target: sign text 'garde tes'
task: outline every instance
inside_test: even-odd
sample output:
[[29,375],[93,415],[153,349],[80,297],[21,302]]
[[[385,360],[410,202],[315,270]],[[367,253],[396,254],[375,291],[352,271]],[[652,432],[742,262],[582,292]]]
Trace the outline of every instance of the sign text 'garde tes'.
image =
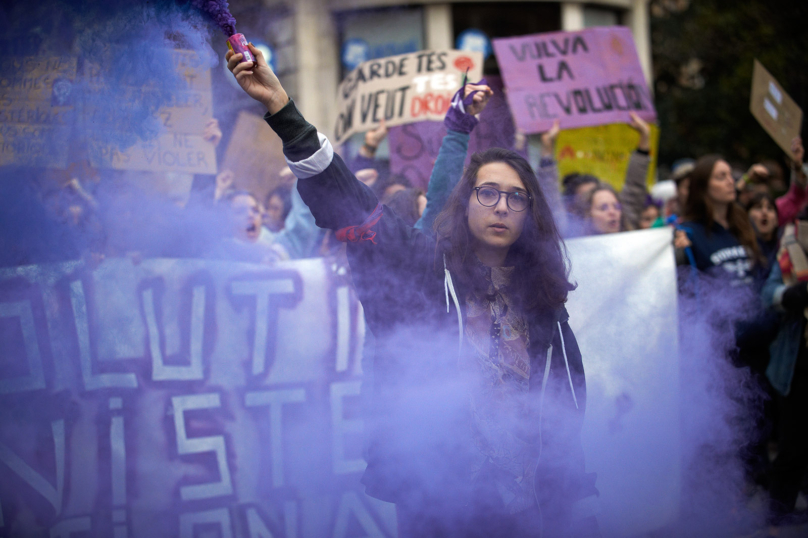
[[420,51],[412,53],[363,62],[343,80],[338,89],[338,115],[334,130],[335,142],[341,143],[353,134],[375,128],[384,119],[388,127],[426,120],[441,121],[447,111],[453,95],[460,87],[464,74],[468,69],[470,82],[482,78],[482,57],[481,53],[458,51]]

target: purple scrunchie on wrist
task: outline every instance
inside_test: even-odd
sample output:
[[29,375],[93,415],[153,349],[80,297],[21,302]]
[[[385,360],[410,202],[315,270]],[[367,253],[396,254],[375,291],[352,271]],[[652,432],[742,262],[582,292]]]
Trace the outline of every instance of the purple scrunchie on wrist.
[[[464,98],[463,94],[466,86],[462,86],[454,95],[444,120],[444,124],[448,130],[456,131],[466,134],[470,134],[478,122],[477,118],[466,112],[467,108],[473,103],[473,97],[479,90],[474,91]],[[483,78],[478,82],[472,84],[481,85],[487,85],[487,79]]]

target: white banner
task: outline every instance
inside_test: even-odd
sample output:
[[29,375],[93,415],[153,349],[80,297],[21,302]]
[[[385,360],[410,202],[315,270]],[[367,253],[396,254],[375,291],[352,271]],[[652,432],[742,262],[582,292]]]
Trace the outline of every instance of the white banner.
[[[358,480],[363,470],[360,387],[364,321],[345,270],[326,260],[302,260],[269,268],[243,264],[190,260],[147,260],[137,265],[126,259],[108,260],[92,271],[78,262],[0,270],[0,537],[47,528],[54,537],[87,531],[94,536],[192,538],[210,530],[225,538],[304,538],[395,537],[395,507],[366,497]],[[675,278],[669,230],[657,230],[575,240],[569,243],[577,289],[569,299],[571,322],[582,349],[589,385],[584,439],[588,470],[597,472],[604,536],[630,536],[668,524],[677,509],[679,476]]]
[[598,518],[604,537],[625,537],[641,535],[673,522],[678,515],[680,486],[679,360],[678,356],[677,287],[671,228],[655,229],[574,239],[567,242],[572,265],[572,279],[579,286],[569,297],[570,323],[582,351],[587,383],[587,405],[584,429],[582,434],[588,472],[596,472],[601,512]]

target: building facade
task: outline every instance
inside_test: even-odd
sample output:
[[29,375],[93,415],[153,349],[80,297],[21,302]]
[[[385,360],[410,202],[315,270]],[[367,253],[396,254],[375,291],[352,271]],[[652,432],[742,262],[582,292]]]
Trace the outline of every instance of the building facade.
[[[650,88],[651,66],[650,33],[648,0],[594,0],[586,2],[570,1],[456,1],[452,2],[423,0],[405,4],[395,0],[294,0],[283,23],[269,29],[268,39],[277,43],[278,31],[289,37],[278,52],[281,79],[309,120],[328,135],[335,116],[335,98],[337,87],[344,74],[360,61],[425,49],[445,49],[467,47],[485,47],[485,41],[495,38],[563,30],[568,31],[603,25],[626,25],[632,30],[642,66]],[[492,53],[485,62],[485,74],[499,74],[495,59]],[[277,8],[276,0],[264,0],[267,6]],[[284,65],[292,62],[294,69],[284,69]]]

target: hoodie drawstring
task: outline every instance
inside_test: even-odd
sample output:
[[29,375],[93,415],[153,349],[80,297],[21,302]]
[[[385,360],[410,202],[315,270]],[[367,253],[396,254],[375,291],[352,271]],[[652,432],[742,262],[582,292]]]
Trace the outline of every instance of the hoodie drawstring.
[[455,289],[453,285],[453,282],[451,274],[446,264],[445,255],[444,257],[444,264],[445,278],[444,283],[446,298],[447,313],[450,313],[449,295],[451,294],[452,300],[455,306],[457,313],[459,330],[458,343],[458,351],[462,351],[462,347],[464,334],[464,329],[461,310]]
[[562,350],[569,382],[574,402],[577,410],[578,408],[578,404],[572,380],[564,342],[563,331],[560,322],[557,322],[560,337],[562,346]]

